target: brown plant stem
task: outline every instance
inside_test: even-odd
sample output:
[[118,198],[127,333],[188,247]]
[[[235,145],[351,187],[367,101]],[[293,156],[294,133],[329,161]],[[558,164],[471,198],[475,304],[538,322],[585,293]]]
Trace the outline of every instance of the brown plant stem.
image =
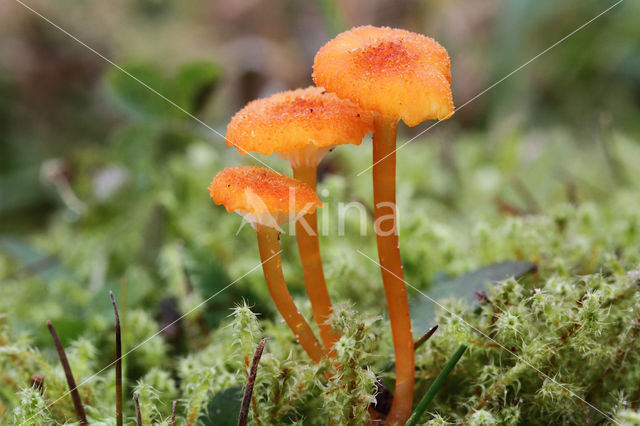
[[438,328],[440,326],[437,324],[431,328],[420,338],[414,343],[414,351],[418,349],[421,346],[428,341]]
[[[374,122],[373,149],[373,167],[374,221],[381,272],[388,308],[396,361],[396,376],[395,391],[391,409],[387,418],[387,424],[400,425],[405,423],[411,414],[413,400],[415,363],[410,313],[399,248],[396,208],[396,137],[398,120],[376,115]],[[391,229],[382,229],[383,222],[392,221]]]
[[257,225],[258,244],[262,262],[263,271],[268,288],[278,310],[295,335],[302,347],[312,360],[318,364],[325,354],[322,346],[319,342],[305,319],[298,310],[288,290],[282,271],[281,259],[279,253],[279,233],[277,229],[262,225]]
[[176,406],[177,402],[178,401],[174,400],[172,402],[172,413],[171,422],[171,426],[175,426],[176,412]]
[[31,387],[37,390],[42,394],[44,389],[44,385],[45,377],[40,375],[32,375],[30,383]]
[[77,388],[67,357],[59,337],[51,321],[47,321],[47,325],[57,350],[66,378],[70,391],[76,413],[81,425],[86,425],[88,424],[84,408],[80,397]]
[[117,305],[112,291],[110,291],[110,296],[114,311],[115,321],[115,375],[116,397],[116,422],[117,426],[123,426],[122,388],[122,357],[121,334],[120,320]]
[[141,426],[143,425],[141,412],[139,402],[138,392],[134,392],[133,394],[133,398],[135,403],[136,415],[136,420],[137,426]]
[[258,364],[262,355],[267,338],[263,338],[257,346],[252,362],[249,374],[245,388],[238,420],[238,426],[246,426],[248,419],[248,415],[254,387],[257,374]]
[[[320,335],[326,351],[334,358],[336,352],[331,349],[340,337],[332,328],[328,321],[332,310],[332,306],[325,280],[319,243],[317,220],[317,210],[313,213],[305,215],[302,219],[296,222],[296,234],[306,289],[311,305],[314,318],[318,326]],[[300,166],[293,168],[293,177],[309,185],[315,191],[317,187],[317,167]],[[306,222],[307,228],[302,221]]]
[[[261,426],[262,424],[260,420],[259,421],[259,416],[257,404],[257,399],[256,401],[255,395],[252,395],[251,400],[251,406],[257,426]],[[247,380],[249,379],[250,367],[249,359],[248,355],[245,355],[244,360],[244,373]]]

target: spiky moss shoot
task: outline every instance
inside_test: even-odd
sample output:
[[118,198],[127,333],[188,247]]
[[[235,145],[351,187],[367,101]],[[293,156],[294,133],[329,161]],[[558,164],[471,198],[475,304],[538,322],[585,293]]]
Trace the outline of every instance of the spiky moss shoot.
[[521,345],[524,333],[523,329],[525,325],[520,316],[525,312],[509,311],[505,312],[502,312],[496,315],[496,319],[495,326],[497,330],[496,336],[501,341],[510,346]]
[[244,300],[243,302],[234,308],[232,314],[233,320],[230,326],[235,337],[232,344],[235,353],[236,353],[245,375],[249,376],[250,360],[257,344],[262,336],[262,329],[255,313],[250,308]]
[[492,413],[486,410],[477,410],[469,419],[468,425],[473,426],[490,426],[499,425],[498,421]]
[[156,422],[165,421],[171,414],[171,401],[179,398],[178,387],[175,380],[168,371],[162,370],[158,368],[153,368],[136,384],[136,391],[139,395],[139,400],[144,420],[146,413]]
[[141,342],[146,342],[127,358],[127,368],[137,371],[145,372],[154,367],[159,367],[165,364],[167,357],[167,345],[166,341],[158,336],[152,337],[158,333],[158,325],[148,312],[140,309],[131,310],[127,315],[127,326],[123,331],[123,342],[135,342],[136,345]]
[[311,411],[307,412],[306,408],[317,400],[321,384],[325,379],[321,376],[328,367],[328,363],[318,365],[297,361],[292,357],[280,358],[269,353],[264,353],[260,363],[260,369],[254,388],[254,396],[256,404],[252,406],[250,417],[255,422],[260,422],[264,424],[278,424],[295,419],[302,421],[306,424],[314,424],[316,414]]
[[432,418],[425,423],[426,426],[450,426],[451,422],[446,421],[444,418],[437,414],[434,414]]
[[69,362],[73,369],[74,376],[80,381],[84,378],[90,376],[94,373],[96,365],[96,355],[99,352],[91,340],[84,338],[79,338],[71,343],[67,352]]
[[47,405],[47,403],[43,397],[40,390],[28,386],[16,394],[19,400],[13,411],[13,422],[17,425],[40,424],[48,424],[53,423],[53,419]]
[[543,412],[547,406],[554,406],[554,409],[563,409],[574,411],[578,408],[586,409],[584,402],[575,398],[575,395],[584,395],[584,390],[574,385],[567,383],[560,383],[558,376],[544,379],[536,395],[535,401],[540,404]]
[[379,318],[373,318],[364,320],[358,317],[355,310],[347,304],[337,304],[330,318],[332,326],[341,336],[335,345],[336,359],[337,364],[341,366],[323,387],[323,393],[325,397],[327,420],[337,424],[354,425],[366,423],[370,418],[367,410],[370,404],[375,403],[376,386],[375,388],[376,376],[369,366],[375,346],[376,340],[372,327]]
[[137,393],[143,424],[157,424],[162,420],[162,416],[157,407],[161,402],[158,391],[149,384],[143,381],[139,381],[134,388],[134,393]]

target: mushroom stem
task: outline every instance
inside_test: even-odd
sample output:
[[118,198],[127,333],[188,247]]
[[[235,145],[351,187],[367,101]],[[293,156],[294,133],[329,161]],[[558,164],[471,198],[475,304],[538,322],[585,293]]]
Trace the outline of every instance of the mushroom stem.
[[[314,318],[318,326],[322,341],[327,352],[333,357],[335,353],[332,349],[333,345],[337,342],[340,336],[332,330],[331,326],[328,322],[332,309],[332,305],[327,288],[324,274],[318,236],[317,217],[317,210],[313,213],[305,215],[302,219],[296,222],[296,234],[299,252],[301,260],[306,289],[311,305]],[[317,185],[317,166],[298,166],[293,169],[293,177],[309,185],[315,192]],[[301,222],[305,220],[307,226]]]
[[[404,424],[411,414],[414,388],[414,360],[413,339],[410,314],[400,254],[397,227],[396,204],[396,158],[395,151],[398,120],[377,115],[374,120],[373,151],[373,177],[375,230],[382,278],[387,301],[396,361],[396,375],[395,392],[391,409],[387,417],[387,424]],[[380,229],[391,219],[391,228]]]
[[299,312],[289,292],[284,279],[279,251],[279,233],[277,229],[262,225],[257,225],[258,244],[265,278],[268,288],[277,308],[305,351],[314,362],[319,362],[325,354],[323,349],[307,322]]

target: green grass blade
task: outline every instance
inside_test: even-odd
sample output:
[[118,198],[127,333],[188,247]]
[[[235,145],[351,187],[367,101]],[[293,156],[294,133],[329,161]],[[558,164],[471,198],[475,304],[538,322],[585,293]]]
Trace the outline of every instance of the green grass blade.
[[406,426],[415,426],[422,415],[426,410],[436,394],[442,386],[445,380],[461,357],[467,348],[467,345],[462,344],[450,359],[420,401],[409,419],[406,423]]

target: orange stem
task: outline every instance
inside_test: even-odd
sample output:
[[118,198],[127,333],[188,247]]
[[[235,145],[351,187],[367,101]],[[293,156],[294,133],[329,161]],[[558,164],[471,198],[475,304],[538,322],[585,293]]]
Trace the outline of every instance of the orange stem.
[[[296,234],[306,288],[311,305],[314,318],[318,326],[321,338],[325,348],[331,357],[335,357],[335,352],[331,349],[341,336],[335,333],[328,321],[332,310],[332,306],[326,284],[323,268],[318,236],[317,217],[317,210],[313,213],[305,215],[302,219],[296,222]],[[302,167],[293,168],[293,174],[295,178],[309,185],[312,189],[316,190],[317,184],[317,167]]]
[[279,233],[277,229],[258,224],[257,230],[258,244],[264,273],[268,288],[277,308],[305,351],[314,362],[318,363],[325,354],[321,345],[303,316],[299,312],[289,292],[284,279],[279,251]]
[[397,227],[396,202],[396,160],[395,151],[398,120],[377,115],[374,122],[375,128],[373,139],[373,177],[375,230],[381,271],[388,307],[396,360],[396,371],[395,394],[386,424],[403,426],[411,414],[413,400],[415,367],[412,329],[408,302],[400,254]]

